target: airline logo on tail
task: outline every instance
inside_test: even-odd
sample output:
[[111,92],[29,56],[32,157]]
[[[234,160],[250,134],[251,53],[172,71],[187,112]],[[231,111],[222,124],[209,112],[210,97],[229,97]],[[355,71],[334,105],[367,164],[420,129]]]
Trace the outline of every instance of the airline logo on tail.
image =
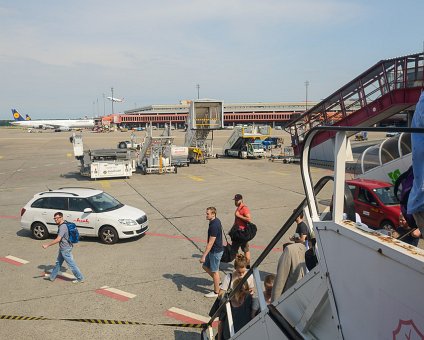
[[14,121],[23,121],[27,120],[27,121],[31,120],[30,115],[29,117],[28,113],[24,119],[19,112],[15,109],[12,109],[12,113],[13,115]]

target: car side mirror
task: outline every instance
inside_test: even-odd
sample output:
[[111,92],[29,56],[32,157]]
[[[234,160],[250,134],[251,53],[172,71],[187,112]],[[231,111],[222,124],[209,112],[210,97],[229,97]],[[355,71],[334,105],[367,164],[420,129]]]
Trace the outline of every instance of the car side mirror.
[[94,211],[90,208],[85,208],[83,212],[86,213],[91,213]]
[[376,207],[378,206],[377,202],[373,201],[369,203],[373,206],[377,206]]

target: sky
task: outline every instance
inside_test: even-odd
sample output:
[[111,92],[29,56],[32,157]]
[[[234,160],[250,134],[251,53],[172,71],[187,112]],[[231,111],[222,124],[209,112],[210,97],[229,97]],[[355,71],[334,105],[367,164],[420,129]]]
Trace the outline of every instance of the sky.
[[115,97],[124,98],[124,103],[114,103],[114,113],[154,104],[176,104],[185,99],[196,99],[198,83],[200,98],[211,98],[230,103],[255,102],[305,101],[307,87],[309,101],[320,101],[379,61],[423,51],[424,33],[424,1],[420,0],[366,0],[130,0],[112,1],[106,0],[40,1],[0,0],[0,119],[12,118],[11,109],[15,107],[22,115],[29,114],[33,119],[90,117],[111,113],[111,103],[103,98],[111,95],[112,86]]

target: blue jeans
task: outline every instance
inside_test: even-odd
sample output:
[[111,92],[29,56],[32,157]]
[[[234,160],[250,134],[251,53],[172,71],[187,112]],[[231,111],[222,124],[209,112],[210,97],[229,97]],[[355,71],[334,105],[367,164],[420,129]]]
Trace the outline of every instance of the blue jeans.
[[53,281],[57,276],[64,261],[67,263],[72,272],[76,278],[76,279],[80,281],[84,279],[84,278],[78,267],[75,262],[72,255],[72,248],[65,248],[63,249],[59,249],[59,251],[55,266],[52,271],[50,275],[50,280]]

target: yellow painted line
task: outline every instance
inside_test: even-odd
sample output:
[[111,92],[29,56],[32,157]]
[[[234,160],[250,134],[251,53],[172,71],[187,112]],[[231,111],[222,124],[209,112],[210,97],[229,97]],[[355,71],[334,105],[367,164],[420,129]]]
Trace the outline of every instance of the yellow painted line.
[[72,157],[74,155],[71,153],[67,153],[67,155],[66,153],[67,157]]
[[0,159],[3,159],[3,156],[0,155]]
[[99,181],[99,182],[102,187],[102,188],[107,189],[111,188],[111,185],[109,181],[107,180],[103,180]]
[[189,178],[195,181],[199,182],[204,181],[204,179],[200,177],[196,176],[188,175]]

